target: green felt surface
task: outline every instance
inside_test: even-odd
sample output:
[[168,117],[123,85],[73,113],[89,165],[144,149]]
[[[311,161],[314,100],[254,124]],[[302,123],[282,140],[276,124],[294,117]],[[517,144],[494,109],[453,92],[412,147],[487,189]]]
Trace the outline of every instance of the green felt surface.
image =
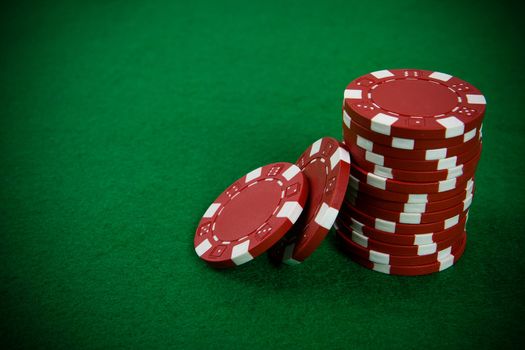
[[[524,340],[524,194],[523,42],[519,7],[505,2],[434,1],[218,2],[190,1],[85,1],[2,4],[0,12],[0,151],[0,286],[1,340],[11,348],[84,349],[121,348],[241,349],[422,348],[439,349],[513,347]],[[323,136],[341,137],[340,111],[343,89],[349,81],[372,70],[412,67],[448,72],[474,84],[486,95],[488,106],[483,132],[485,145],[477,176],[477,190],[468,225],[469,241],[465,255],[455,267],[436,275],[412,278],[388,276],[360,268],[339,251],[332,234],[307,262],[299,266],[276,268],[264,256],[238,269],[215,271],[198,259],[193,248],[194,229],[204,211],[220,192],[234,180],[258,166],[275,161],[294,161],[310,143]]]

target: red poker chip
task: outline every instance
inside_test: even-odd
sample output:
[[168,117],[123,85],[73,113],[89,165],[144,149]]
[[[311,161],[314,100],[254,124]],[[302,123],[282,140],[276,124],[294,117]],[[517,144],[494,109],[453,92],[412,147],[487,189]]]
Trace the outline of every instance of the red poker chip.
[[[427,193],[404,193],[385,190],[372,186],[361,180],[351,174],[349,181],[348,192],[352,193],[357,191],[382,200],[403,203],[429,203],[429,202],[445,200],[463,194],[467,191],[471,190],[474,183],[472,178],[462,184],[458,184],[456,188],[445,192]],[[354,167],[355,163],[351,165]]]
[[453,168],[466,163],[477,156],[481,151],[482,143],[480,142],[466,152],[459,155],[448,158],[438,160],[420,161],[386,157],[363,149],[354,144],[348,146],[351,156],[357,159],[364,159],[369,162],[380,166],[411,171],[433,171]]
[[353,81],[346,87],[344,95],[344,110],[360,124],[379,134],[404,138],[423,139],[448,139],[464,135],[466,131],[479,127],[484,119],[486,101],[481,92],[468,82],[444,73],[411,69],[377,71],[363,76]]
[[433,243],[422,245],[414,246],[400,245],[396,245],[374,240],[354,230],[348,231],[344,227],[339,227],[339,233],[345,235],[358,246],[368,250],[372,250],[376,252],[392,255],[401,256],[408,256],[415,257],[433,254],[451,246],[456,242],[461,234],[461,230],[459,233],[455,233],[444,240],[437,243]]
[[390,254],[363,247],[352,240],[347,232],[337,229],[336,234],[344,249],[362,258],[370,261],[376,263],[391,265],[412,266],[431,264],[437,262],[444,257],[452,253],[462,242],[464,233],[462,232],[455,237],[455,241],[452,242],[450,246],[438,250],[431,254],[410,256]]
[[470,197],[475,192],[475,187],[474,185],[469,189],[464,191],[459,195],[443,200],[424,203],[405,203],[390,201],[375,197],[359,191],[357,191],[352,188],[348,188],[346,199],[350,201],[354,206],[359,207],[368,205],[384,209],[391,211],[407,213],[429,213],[441,211],[458,205]]
[[380,189],[394,192],[419,194],[426,193],[438,193],[451,191],[463,186],[475,173],[475,169],[471,169],[458,177],[440,181],[432,182],[409,182],[386,178],[364,170],[361,168],[354,162],[351,168],[351,174],[355,177],[373,187]]
[[280,261],[293,265],[301,262],[311,255],[316,248],[320,245],[333,225],[345,196],[346,189],[348,184],[350,169],[350,157],[346,147],[336,139],[325,137],[312,144],[300,157],[296,163],[308,180],[310,192],[309,199],[301,216],[290,232],[274,247],[268,252],[273,260]]
[[448,180],[462,176],[465,174],[473,174],[475,171],[482,152],[479,152],[474,158],[470,159],[467,163],[458,165],[452,168],[440,170],[426,171],[413,171],[401,169],[395,169],[382,166],[372,163],[361,157],[361,152],[353,152],[353,161],[361,168],[366,171],[371,172],[379,176],[400,181],[415,182],[435,182]]
[[356,133],[375,143],[401,150],[419,150],[438,149],[444,147],[453,147],[472,142],[472,140],[480,140],[482,136],[482,125],[478,128],[474,128],[464,133],[463,135],[446,139],[427,139],[401,138],[389,136],[377,133],[361,125],[351,118],[343,108],[343,134],[348,130],[352,130]]
[[195,250],[198,256],[212,266],[220,268],[231,267],[247,263],[267,250],[286,234],[299,217],[302,212],[308,196],[308,181],[297,165],[281,162],[264,166],[256,169],[239,179],[225,190],[210,206],[204,214],[197,228],[194,240]]
[[405,224],[421,224],[438,222],[457,215],[461,214],[469,209],[473,198],[473,194],[470,194],[459,204],[440,211],[424,213],[412,213],[393,211],[377,207],[368,203],[364,203],[356,198],[355,197],[347,196],[349,203],[370,215],[382,219]]
[[413,276],[430,274],[442,271],[454,265],[461,257],[465,251],[467,238],[465,233],[462,242],[457,249],[452,249],[451,254],[438,258],[439,261],[429,264],[414,266],[407,266],[375,263],[361,257],[349,251],[348,253],[351,259],[355,262],[369,269],[386,274],[408,276]]
[[447,147],[442,145],[435,145],[439,148],[415,149],[407,150],[394,148],[390,146],[386,146],[368,139],[367,137],[359,135],[356,129],[351,129],[344,127],[343,132],[344,139],[346,144],[354,144],[365,150],[390,158],[417,160],[423,161],[444,159],[459,155],[466,152],[477,145],[480,139],[481,138],[473,138],[466,142],[456,146]]
[[438,222],[414,225],[415,224],[403,224],[392,221],[386,220],[372,216],[353,206],[349,203],[345,201],[342,206],[340,213],[347,222],[350,218],[354,218],[365,225],[386,233],[406,234],[410,235],[443,231],[455,226],[461,222],[462,218],[468,215],[468,211],[462,214],[455,215],[442,221]]
[[419,246],[440,242],[455,234],[460,233],[465,230],[467,220],[466,216],[462,217],[461,221],[456,225],[446,230],[432,233],[412,234],[414,235],[399,234],[383,232],[367,226],[352,217],[343,217],[341,214],[336,221],[339,227],[344,227],[347,231],[352,230],[360,233],[374,240],[396,245]]

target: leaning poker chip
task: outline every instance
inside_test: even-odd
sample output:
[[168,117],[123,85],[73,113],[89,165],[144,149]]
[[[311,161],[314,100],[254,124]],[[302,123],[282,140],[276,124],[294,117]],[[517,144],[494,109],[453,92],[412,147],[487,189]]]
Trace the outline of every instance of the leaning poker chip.
[[458,205],[440,211],[424,213],[412,213],[392,211],[374,206],[374,205],[358,202],[355,197],[350,197],[349,202],[363,211],[372,216],[386,220],[407,224],[420,224],[438,222],[462,213],[469,209],[472,202],[473,196],[472,194],[466,198]]
[[308,180],[310,192],[308,201],[303,213],[293,228],[270,252],[270,258],[292,265],[300,263],[310,256],[321,243],[331,228],[339,212],[340,207],[344,199],[350,172],[350,156],[345,146],[334,138],[326,137],[316,141],[302,154],[296,163]]
[[422,160],[412,160],[386,157],[363,149],[354,144],[348,145],[351,156],[361,159],[365,159],[367,161],[380,166],[411,171],[431,171],[449,169],[465,163],[477,156],[481,150],[481,141],[466,152],[452,157],[438,160],[430,160],[426,161]]
[[453,250],[449,255],[438,257],[438,261],[430,264],[414,266],[407,266],[375,263],[370,261],[350,252],[349,255],[352,260],[369,269],[386,274],[396,275],[411,276],[424,275],[439,272],[451,267],[459,260],[465,251],[467,238],[465,233],[464,239],[457,250]]
[[360,124],[374,132],[389,136],[418,139],[447,139],[464,135],[466,131],[477,128],[481,125],[485,112],[486,100],[479,90],[467,82],[445,73],[411,69],[400,69],[396,70],[383,70],[370,73],[351,82],[346,88],[344,94],[344,110]]
[[456,237],[456,241],[450,246],[442,249],[431,254],[425,255],[409,256],[397,255],[373,250],[362,246],[356,243],[351,239],[349,238],[348,234],[337,230],[336,233],[337,237],[345,249],[356,255],[375,263],[409,266],[430,264],[438,261],[438,259],[448,255],[461,244],[462,236],[462,232]]
[[346,231],[343,227],[338,233],[344,234],[356,244],[364,248],[378,252],[399,256],[421,256],[433,254],[454,244],[461,234],[461,231],[452,235],[441,242],[415,246],[401,245],[390,244],[374,240],[356,231]]
[[466,152],[476,145],[481,140],[477,138],[473,138],[466,142],[459,145],[448,147],[440,146],[439,148],[425,149],[414,149],[412,150],[398,149],[380,144],[370,140],[358,134],[354,129],[344,128],[343,132],[344,139],[346,144],[354,144],[365,150],[390,158],[394,158],[416,160],[438,160],[452,157]]
[[401,138],[389,136],[374,132],[356,122],[350,116],[347,112],[343,110],[343,131],[351,130],[373,142],[401,150],[417,150],[438,149],[444,147],[449,147],[458,146],[462,144],[467,143],[474,139],[481,139],[482,135],[482,125],[478,128],[474,128],[466,132],[461,136],[445,139],[425,139]]
[[454,197],[462,194],[469,190],[473,187],[474,183],[472,178],[465,183],[456,187],[456,188],[446,192],[428,193],[403,193],[384,190],[370,185],[354,176],[351,173],[349,180],[349,184],[347,192],[351,194],[356,191],[357,191],[382,200],[404,203],[412,203],[416,204],[421,203],[427,203],[435,201],[439,201]]
[[453,216],[442,221],[432,223],[420,224],[403,224],[392,221],[377,218],[367,214],[353,206],[349,203],[345,201],[340,212],[343,217],[347,219],[354,218],[365,225],[386,233],[406,234],[410,235],[442,231],[452,227],[458,225],[462,218],[468,215],[468,211],[464,213]]
[[448,169],[428,171],[414,171],[399,169],[394,169],[378,165],[368,161],[354,154],[353,158],[355,163],[364,170],[386,178],[403,181],[414,182],[431,182],[448,180],[454,178],[460,177],[466,173],[471,173],[475,172],[481,154],[479,151],[477,155],[466,163]]
[[361,181],[366,183],[381,190],[386,190],[394,192],[422,194],[425,193],[437,193],[450,191],[462,186],[475,174],[475,169],[470,170],[458,177],[440,181],[432,182],[409,182],[386,178],[364,170],[355,164],[353,162],[350,173]]
[[308,184],[305,176],[295,164],[280,162],[257,168],[238,180],[226,189],[210,206],[204,214],[197,228],[194,240],[195,250],[198,256],[212,266],[220,268],[231,267],[243,264],[262,254],[283,237],[297,220],[303,210],[308,194]]
[[463,217],[458,224],[446,230],[437,232],[408,235],[395,234],[391,233],[383,232],[367,226],[352,217],[348,218],[341,216],[340,215],[336,221],[339,227],[344,227],[347,231],[352,230],[360,233],[374,240],[396,245],[420,246],[442,241],[455,234],[464,231],[468,216]]
[[347,192],[346,198],[355,206],[358,207],[370,205],[376,207],[392,211],[407,213],[428,213],[441,211],[458,205],[470,197],[475,192],[475,186],[471,186],[473,187],[463,192],[459,195],[443,200],[424,203],[404,203],[384,200],[384,199],[374,197],[362,192],[357,191],[351,188]]

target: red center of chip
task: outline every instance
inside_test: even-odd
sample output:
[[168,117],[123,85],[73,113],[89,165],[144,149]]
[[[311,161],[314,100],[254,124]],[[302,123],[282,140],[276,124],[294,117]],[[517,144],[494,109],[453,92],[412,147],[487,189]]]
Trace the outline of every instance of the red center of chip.
[[215,222],[215,232],[223,241],[232,241],[237,240],[249,234],[258,229],[260,224],[267,221],[280,203],[282,187],[275,181],[264,181],[257,184],[257,186],[251,186],[244,189],[228,203],[220,214]]
[[399,114],[411,116],[433,116],[448,113],[458,104],[458,99],[455,93],[445,86],[425,80],[392,80],[379,85],[376,89],[373,90],[372,97],[373,101],[383,109]]

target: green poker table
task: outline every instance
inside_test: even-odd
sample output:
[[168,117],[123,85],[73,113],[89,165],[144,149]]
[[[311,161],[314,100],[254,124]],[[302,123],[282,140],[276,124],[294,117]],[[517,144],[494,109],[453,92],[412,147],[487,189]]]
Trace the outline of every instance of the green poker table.
[[[518,2],[420,1],[103,1],[3,2],[0,9],[0,148],[0,304],[2,344],[9,349],[422,349],[515,348],[525,340],[524,195],[524,50]],[[452,268],[429,276],[408,277],[385,275],[359,266],[340,249],[333,230],[309,259],[297,266],[274,266],[265,254],[239,268],[220,270],[211,268],[195,254],[193,240],[197,224],[212,201],[235,180],[259,166],[279,161],[292,162],[313,142],[323,136],[342,138],[341,107],[344,89],[350,81],[369,72],[390,68],[419,68],[449,73],[475,85],[487,98],[482,157],[476,174],[476,193],[467,224],[468,242],[464,256]]]

